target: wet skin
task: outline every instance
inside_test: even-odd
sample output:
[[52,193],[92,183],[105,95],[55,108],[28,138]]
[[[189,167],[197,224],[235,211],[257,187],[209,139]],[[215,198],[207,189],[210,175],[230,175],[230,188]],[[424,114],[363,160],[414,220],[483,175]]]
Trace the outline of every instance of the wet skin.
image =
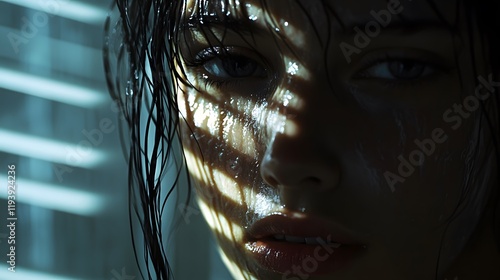
[[[179,42],[186,78],[196,89],[181,84],[178,89],[179,114],[187,120],[181,124],[182,141],[203,213],[219,242],[225,261],[236,279],[286,279],[280,273],[264,267],[251,257],[244,239],[245,230],[256,221],[274,213],[297,213],[324,218],[346,229],[367,245],[365,254],[343,270],[306,279],[435,279],[436,270],[440,279],[491,279],[500,274],[496,265],[500,262],[491,228],[491,201],[498,184],[491,132],[480,120],[481,110],[468,111],[460,106],[466,96],[473,94],[480,82],[472,71],[471,47],[466,39],[459,44],[430,6],[422,1],[401,1],[389,7],[386,1],[324,1],[327,5],[314,1],[267,1],[268,13],[263,12],[258,1],[247,1],[248,5],[228,8],[235,22],[228,29],[206,14],[202,26],[185,27]],[[362,47],[355,43],[355,26],[363,28],[373,17],[370,11],[395,10],[389,25]],[[441,1],[438,7],[445,20],[458,23],[458,36],[469,36],[461,14],[457,19],[454,1]],[[477,73],[487,80],[490,73],[482,58],[476,58]],[[432,139],[435,148],[427,154],[414,142]],[[499,120],[493,98],[485,98],[492,120]],[[191,18],[197,7],[193,1],[187,1],[184,18]],[[340,46],[342,41],[360,50],[347,57]],[[413,172],[401,172],[402,157],[413,165]],[[236,20],[235,14],[246,8],[249,20]],[[425,155],[421,163],[418,158],[409,157],[417,149]],[[466,205],[460,204],[465,187],[472,189],[465,199]],[[454,218],[458,204],[463,212]],[[494,121],[494,133],[498,133],[498,123]],[[402,22],[399,14],[408,21]]]

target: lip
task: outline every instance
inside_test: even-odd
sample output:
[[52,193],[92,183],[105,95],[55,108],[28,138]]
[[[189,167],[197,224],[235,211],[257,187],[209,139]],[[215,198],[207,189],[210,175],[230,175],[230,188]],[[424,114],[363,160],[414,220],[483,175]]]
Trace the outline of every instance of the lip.
[[[268,216],[254,223],[246,232],[245,245],[251,256],[263,267],[275,272],[290,276],[294,275],[301,277],[305,275],[314,276],[333,273],[350,265],[357,259],[366,253],[367,245],[362,242],[362,237],[342,226],[320,218],[303,214],[286,214],[280,213]],[[277,240],[273,235],[284,235],[308,238],[314,238],[316,244],[296,243],[283,240]]]

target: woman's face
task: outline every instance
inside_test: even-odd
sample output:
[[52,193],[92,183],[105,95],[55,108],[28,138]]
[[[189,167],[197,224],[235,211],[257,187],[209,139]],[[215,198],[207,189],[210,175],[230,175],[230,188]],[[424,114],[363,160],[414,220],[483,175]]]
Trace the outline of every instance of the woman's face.
[[[179,42],[185,78],[193,87],[181,85],[178,90],[178,102],[181,114],[186,121],[181,126],[182,139],[190,173],[194,179],[201,209],[218,240],[226,263],[236,278],[267,279],[434,279],[439,259],[439,274],[443,274],[463,248],[481,215],[493,182],[493,160],[475,145],[490,151],[489,131],[479,124],[478,98],[488,104],[491,93],[488,89],[497,88],[482,65],[475,65],[484,79],[478,79],[472,70],[469,41],[459,37],[469,35],[454,1],[439,1],[436,12],[426,1],[397,0],[385,1],[362,0],[312,1],[305,0],[269,1],[223,1],[192,1],[185,2],[183,17],[188,23],[182,26]],[[471,189],[462,213],[451,223],[466,187]],[[446,22],[457,25],[458,34],[451,34]]]

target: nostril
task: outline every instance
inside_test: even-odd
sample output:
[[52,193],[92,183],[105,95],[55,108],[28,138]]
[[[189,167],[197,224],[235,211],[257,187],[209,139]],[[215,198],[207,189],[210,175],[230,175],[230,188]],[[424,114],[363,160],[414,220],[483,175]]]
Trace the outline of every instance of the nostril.
[[313,176],[309,177],[308,177],[303,180],[303,183],[308,185],[317,186],[322,184],[322,182],[319,178],[315,177],[311,177]]
[[277,184],[279,184],[277,180],[271,176],[264,176],[265,183],[266,181],[270,186],[274,186],[275,187],[279,185]]

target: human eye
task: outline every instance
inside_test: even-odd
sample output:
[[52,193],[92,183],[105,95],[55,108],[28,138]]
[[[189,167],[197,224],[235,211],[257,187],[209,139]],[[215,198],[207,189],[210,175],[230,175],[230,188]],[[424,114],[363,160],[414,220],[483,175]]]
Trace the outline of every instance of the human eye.
[[202,78],[207,86],[214,86],[218,87],[234,85],[238,83],[248,83],[260,80],[265,80],[268,76],[268,69],[261,60],[258,55],[248,50],[244,50],[228,47],[222,48],[208,47],[197,53],[192,61],[186,64],[200,74],[198,78]]
[[415,55],[386,54],[368,58],[362,62],[361,70],[356,73],[353,78],[358,81],[361,80],[373,82],[380,82],[389,85],[396,85],[401,86],[412,85],[417,82],[420,82],[437,77],[441,74],[447,72],[448,68],[439,61],[439,60],[423,56]]
[[377,78],[391,80],[410,80],[428,76],[434,74],[436,70],[435,68],[424,63],[416,61],[410,60],[395,60],[391,61],[387,61],[379,62],[373,66],[372,66],[361,73],[362,76],[365,77]]

